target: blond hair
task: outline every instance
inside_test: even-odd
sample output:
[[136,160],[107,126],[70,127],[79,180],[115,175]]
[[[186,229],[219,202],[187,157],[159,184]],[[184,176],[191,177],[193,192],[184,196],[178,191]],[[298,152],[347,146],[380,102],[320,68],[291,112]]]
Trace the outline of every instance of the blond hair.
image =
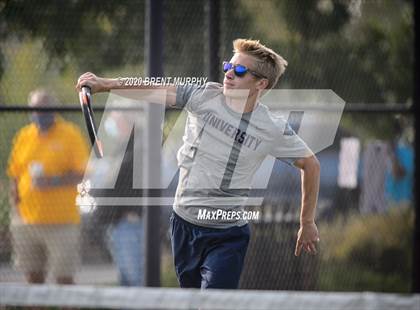
[[266,89],[272,89],[277,83],[280,77],[285,71],[288,64],[286,60],[281,56],[269,48],[260,43],[259,40],[243,39],[237,39],[233,41],[233,53],[243,53],[251,56],[256,59],[256,68],[249,68],[256,71],[268,79],[268,85]]

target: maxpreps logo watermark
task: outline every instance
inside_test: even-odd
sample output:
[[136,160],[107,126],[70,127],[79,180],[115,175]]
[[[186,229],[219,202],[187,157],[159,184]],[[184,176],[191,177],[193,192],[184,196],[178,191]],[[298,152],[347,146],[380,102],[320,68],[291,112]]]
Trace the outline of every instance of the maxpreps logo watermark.
[[197,220],[212,221],[236,221],[234,220],[256,221],[260,220],[260,211],[251,211],[239,210],[241,211],[227,210],[219,209],[210,211],[206,209],[200,208],[197,215]]
[[[98,130],[98,135],[104,148],[104,157],[98,160],[92,150],[84,178],[84,183],[79,188],[78,205],[91,206],[150,206],[193,205],[204,209],[207,204],[221,209],[213,216],[218,219],[226,218],[249,217],[249,214],[223,213],[222,206],[261,206],[265,193],[259,190],[252,196],[245,195],[244,190],[266,189],[274,166],[275,157],[265,154],[274,148],[275,141],[286,141],[285,146],[276,144],[276,158],[302,158],[306,153],[306,149],[300,152],[291,141],[298,137],[314,155],[333,144],[345,103],[333,90],[272,90],[261,98],[261,104],[269,107],[272,117],[277,120],[277,131],[270,136],[264,135],[267,125],[261,121],[261,116],[253,112],[245,122],[240,117],[234,118],[218,98],[224,94],[213,83],[208,91],[213,92],[204,97],[196,91],[190,96],[176,94],[177,101],[192,97],[186,102],[177,102],[174,107],[185,107],[174,117],[165,119],[166,99],[175,96],[164,89],[143,89],[113,90],[109,94]],[[189,172],[183,175],[182,196],[169,191],[181,166]],[[132,154],[133,162],[128,173],[124,160],[129,149]],[[195,135],[193,140],[183,143],[187,134]],[[130,180],[122,186],[116,186],[118,180]],[[261,158],[262,162],[254,165],[251,158]],[[145,83],[144,79],[136,81],[132,79],[127,83]],[[214,217],[202,211],[201,218]],[[174,83],[173,79],[160,81],[160,83]],[[203,79],[195,82],[199,84],[206,83]],[[194,82],[191,78],[182,82]],[[247,98],[240,94],[237,98]],[[221,108],[214,112],[218,104]],[[208,159],[203,166],[203,158]],[[251,165],[255,170],[247,170]],[[218,141],[224,144],[217,146]]]

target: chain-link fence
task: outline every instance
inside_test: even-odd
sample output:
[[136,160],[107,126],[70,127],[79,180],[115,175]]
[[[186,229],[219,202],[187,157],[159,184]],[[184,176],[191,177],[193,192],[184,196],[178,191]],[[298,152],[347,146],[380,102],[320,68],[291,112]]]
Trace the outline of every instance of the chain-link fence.
[[[413,220],[412,196],[413,168],[413,120],[410,114],[384,113],[349,113],[344,114],[333,145],[317,154],[321,164],[321,183],[317,219],[321,234],[320,253],[315,257],[294,257],[295,238],[298,228],[300,197],[300,171],[280,162],[276,162],[266,191],[260,219],[251,223],[252,237],[240,286],[244,288],[271,289],[409,291],[410,284]],[[411,2],[403,0],[383,3],[367,1],[235,1],[218,1],[220,12],[220,40],[219,57],[221,61],[231,57],[232,40],[239,37],[255,38],[279,52],[289,63],[286,73],[279,83],[279,88],[308,89],[331,89],[347,102],[368,104],[389,103],[410,104],[412,100],[413,27]],[[57,4],[53,1],[43,1],[36,5],[29,1],[11,1],[4,4],[1,11],[5,18],[1,23],[0,99],[1,107],[25,106],[29,92],[41,86],[53,91],[63,106],[79,104],[74,85],[80,73],[91,71],[103,76],[142,76],[145,68],[144,57],[146,9],[144,1],[93,2],[75,1]],[[145,244],[142,208],[119,208],[99,205],[94,209],[80,209],[81,262],[75,280],[80,283],[142,283],[119,276],[117,265],[135,268],[127,273],[141,279],[144,250],[131,251],[137,262],[131,266],[118,247],[131,231],[133,244]],[[206,25],[207,1],[164,1],[164,70],[166,76],[181,77],[187,76],[198,77],[207,75]],[[9,194],[12,190],[7,173],[15,135],[30,122],[31,111],[0,111],[1,134],[0,201],[0,279],[5,282],[23,280],[23,275],[13,265],[16,250],[11,232],[13,213]],[[177,286],[172,260],[168,231],[170,207],[162,207],[160,234],[162,242],[162,286]],[[127,184],[132,184],[130,151],[127,151],[114,194],[126,194]],[[60,113],[85,133],[81,113],[75,112]],[[167,112],[164,133],[169,132],[177,112]],[[94,102],[101,104],[106,102],[108,94],[97,94]],[[66,160],[59,162],[63,167],[71,162],[72,155],[66,153]],[[64,200],[52,201],[58,210]],[[57,245],[70,245],[64,237]],[[29,216],[34,212],[33,206],[27,206]],[[70,139],[64,140],[70,148],[74,147]],[[19,148],[26,154],[25,142]],[[32,250],[21,254],[31,257]],[[175,179],[169,192],[174,191]],[[115,229],[125,219],[125,224]],[[107,128],[112,131],[111,121]]]
[[[281,162],[276,162],[270,180],[263,205],[255,209],[261,212],[259,220],[251,222],[252,237],[241,282],[242,288],[273,289],[295,289],[409,291],[410,286],[413,216],[411,185],[413,178],[413,152],[410,140],[412,130],[410,116],[405,115],[399,119],[405,123],[401,134],[386,140],[370,138],[365,140],[340,129],[333,146],[318,154],[321,165],[321,184],[317,217],[322,239],[320,253],[317,257],[305,256],[297,258],[293,255],[298,226],[300,199],[300,175],[298,170]],[[90,282],[83,274],[97,274],[98,280],[112,283],[117,280],[117,270],[113,266],[110,243],[110,228],[116,225],[124,214],[131,216],[136,213],[141,219],[141,207],[99,206],[94,209],[81,209],[81,255],[83,268],[79,269],[78,280]],[[2,188],[1,239],[2,281],[22,280],[22,275],[12,268],[12,236],[10,232],[11,206],[8,197],[8,178],[5,174],[7,161],[6,155],[3,164]],[[168,230],[170,206],[162,207],[161,226],[163,285],[176,285],[173,269]],[[2,124],[6,124],[3,134],[4,155],[10,154],[13,134],[29,121],[29,112],[1,112]],[[121,169],[116,187],[111,193],[124,196],[136,194],[130,190],[132,182],[132,168],[127,157]],[[61,115],[83,128],[79,112],[68,112]],[[399,161],[401,172],[395,172],[395,155]],[[53,201],[58,210],[63,200]],[[174,181],[171,190],[167,193],[174,193]],[[399,136],[399,144],[392,142]],[[67,244],[65,236],[60,242]],[[101,192],[96,191],[95,195],[102,196]],[[137,221],[134,215],[130,220]]]
[[[241,285],[246,288],[285,289],[301,290],[347,290],[410,291],[411,276],[412,238],[414,220],[414,211],[412,203],[412,191],[414,156],[410,137],[412,133],[411,115],[394,116],[397,124],[401,124],[399,133],[386,140],[373,137],[366,139],[359,137],[353,132],[340,129],[332,146],[317,155],[321,164],[321,184],[318,208],[318,224],[321,234],[320,255],[316,257],[295,257],[293,251],[295,243],[296,232],[299,226],[300,186],[300,174],[292,168],[279,162],[273,171],[262,212],[262,220],[252,225],[254,232]],[[354,113],[345,113],[344,118],[352,117],[356,120],[361,117]],[[370,116],[372,118],[384,117],[378,113]]]

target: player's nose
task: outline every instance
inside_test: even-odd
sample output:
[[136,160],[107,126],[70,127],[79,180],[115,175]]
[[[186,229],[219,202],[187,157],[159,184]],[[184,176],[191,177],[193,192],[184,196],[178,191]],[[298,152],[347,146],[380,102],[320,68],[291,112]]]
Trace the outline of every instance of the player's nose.
[[234,69],[233,68],[231,69],[226,72],[225,73],[225,77],[229,79],[234,79],[235,75],[234,73]]

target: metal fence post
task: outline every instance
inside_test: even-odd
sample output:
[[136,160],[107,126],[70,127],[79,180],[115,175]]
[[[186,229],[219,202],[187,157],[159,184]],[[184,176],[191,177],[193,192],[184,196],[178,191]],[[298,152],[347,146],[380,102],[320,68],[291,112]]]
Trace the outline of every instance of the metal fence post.
[[[145,35],[145,42],[147,70],[147,76],[152,77],[158,77],[163,75],[163,6],[163,0],[149,0],[146,2]],[[161,242],[159,232],[157,228],[160,224],[160,206],[147,206],[145,209],[145,255],[145,286],[160,286],[160,246]],[[160,156],[151,156],[154,154],[160,154],[160,147],[156,149],[156,143],[149,143],[150,148],[147,155],[147,161],[149,165],[149,172],[147,176],[149,180],[160,178]],[[157,135],[161,130],[161,124],[157,122],[148,122],[149,125],[147,129],[148,141]],[[159,119],[159,113],[160,109],[157,105],[151,104],[148,108],[148,120]],[[150,197],[151,191],[146,190],[147,197]]]

